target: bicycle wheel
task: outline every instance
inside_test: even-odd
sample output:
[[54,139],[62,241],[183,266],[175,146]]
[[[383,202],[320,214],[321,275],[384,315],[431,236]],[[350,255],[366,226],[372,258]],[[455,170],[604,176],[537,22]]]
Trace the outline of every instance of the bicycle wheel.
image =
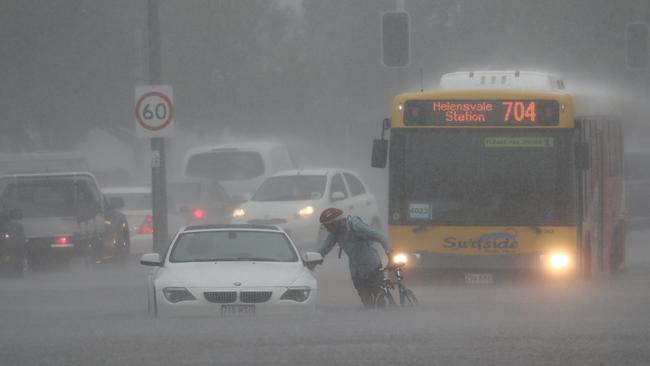
[[418,305],[418,301],[413,291],[409,289],[404,289],[404,291],[402,291],[400,302],[402,306],[413,306]]
[[378,293],[375,299],[375,307],[378,309],[384,309],[387,307],[392,307],[396,306],[396,304],[391,293],[388,291],[383,291],[379,293]]

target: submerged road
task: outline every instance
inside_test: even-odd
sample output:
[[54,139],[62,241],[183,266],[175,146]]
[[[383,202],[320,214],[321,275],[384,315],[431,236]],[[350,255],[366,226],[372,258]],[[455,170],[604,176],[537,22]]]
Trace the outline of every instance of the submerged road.
[[461,285],[414,285],[422,305],[412,309],[399,309],[380,312],[362,310],[349,281],[345,261],[331,254],[316,272],[320,282],[319,310],[311,316],[240,319],[151,319],[146,315],[145,280],[148,269],[134,262],[123,268],[87,268],[77,263],[65,270],[31,273],[22,278],[0,278],[0,365],[347,365],[650,365],[650,232],[630,233],[627,253],[629,270],[626,275],[569,283],[541,283],[529,282],[475,286]]

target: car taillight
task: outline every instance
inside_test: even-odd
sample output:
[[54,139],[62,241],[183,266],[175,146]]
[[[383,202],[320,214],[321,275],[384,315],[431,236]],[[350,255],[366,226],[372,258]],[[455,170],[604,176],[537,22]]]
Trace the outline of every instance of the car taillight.
[[53,243],[49,245],[53,248],[70,248],[75,246],[72,242],[71,238],[68,236],[63,235],[55,238]]
[[142,224],[140,226],[138,232],[138,234],[153,234],[154,231],[153,226],[153,218],[151,215],[147,215],[144,219]]
[[199,220],[204,218],[205,216],[205,212],[204,210],[200,208],[196,208],[192,213],[194,218]]

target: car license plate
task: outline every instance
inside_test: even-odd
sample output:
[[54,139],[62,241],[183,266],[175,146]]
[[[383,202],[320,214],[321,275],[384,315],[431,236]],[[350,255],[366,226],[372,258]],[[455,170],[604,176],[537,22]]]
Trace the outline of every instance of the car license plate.
[[255,315],[255,305],[221,305],[221,315],[229,317],[246,316],[251,316]]
[[465,276],[465,283],[468,284],[490,284],[494,283],[494,281],[493,274],[489,273],[466,273]]

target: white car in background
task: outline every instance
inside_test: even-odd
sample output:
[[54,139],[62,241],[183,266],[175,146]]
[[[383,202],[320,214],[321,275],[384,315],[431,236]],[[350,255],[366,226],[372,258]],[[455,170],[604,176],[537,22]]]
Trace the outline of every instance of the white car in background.
[[324,238],[325,232],[319,221],[319,215],[325,208],[336,207],[343,210],[345,214],[358,216],[374,228],[381,229],[381,223],[376,197],[369,192],[360,177],[355,172],[341,169],[303,169],[285,171],[277,173],[263,182],[249,201],[245,202],[233,211],[233,222],[280,226],[288,233],[300,248],[317,249]]
[[191,148],[187,151],[183,165],[183,173],[185,177],[202,178],[212,180],[222,186],[233,201],[240,202],[247,200],[263,180],[274,173],[279,171],[296,168],[293,158],[287,146],[283,143],[255,141],[199,146]]
[[[151,190],[149,186],[126,186],[122,187],[107,187],[102,189],[103,195],[109,199],[113,197],[120,197],[124,202],[124,206],[120,211],[126,216],[130,232],[131,253],[140,254],[151,252],[153,249],[153,222],[151,194]],[[168,234],[170,238],[182,227],[186,224],[185,218],[168,205]]]
[[141,264],[155,267],[148,277],[148,312],[156,316],[246,316],[269,313],[307,311],[314,311],[317,295],[317,282],[308,268],[322,262],[320,253],[306,253],[305,258],[301,258],[294,244],[284,231],[276,227],[247,225],[202,225],[184,228],[177,235],[163,258],[156,252],[142,255]]

